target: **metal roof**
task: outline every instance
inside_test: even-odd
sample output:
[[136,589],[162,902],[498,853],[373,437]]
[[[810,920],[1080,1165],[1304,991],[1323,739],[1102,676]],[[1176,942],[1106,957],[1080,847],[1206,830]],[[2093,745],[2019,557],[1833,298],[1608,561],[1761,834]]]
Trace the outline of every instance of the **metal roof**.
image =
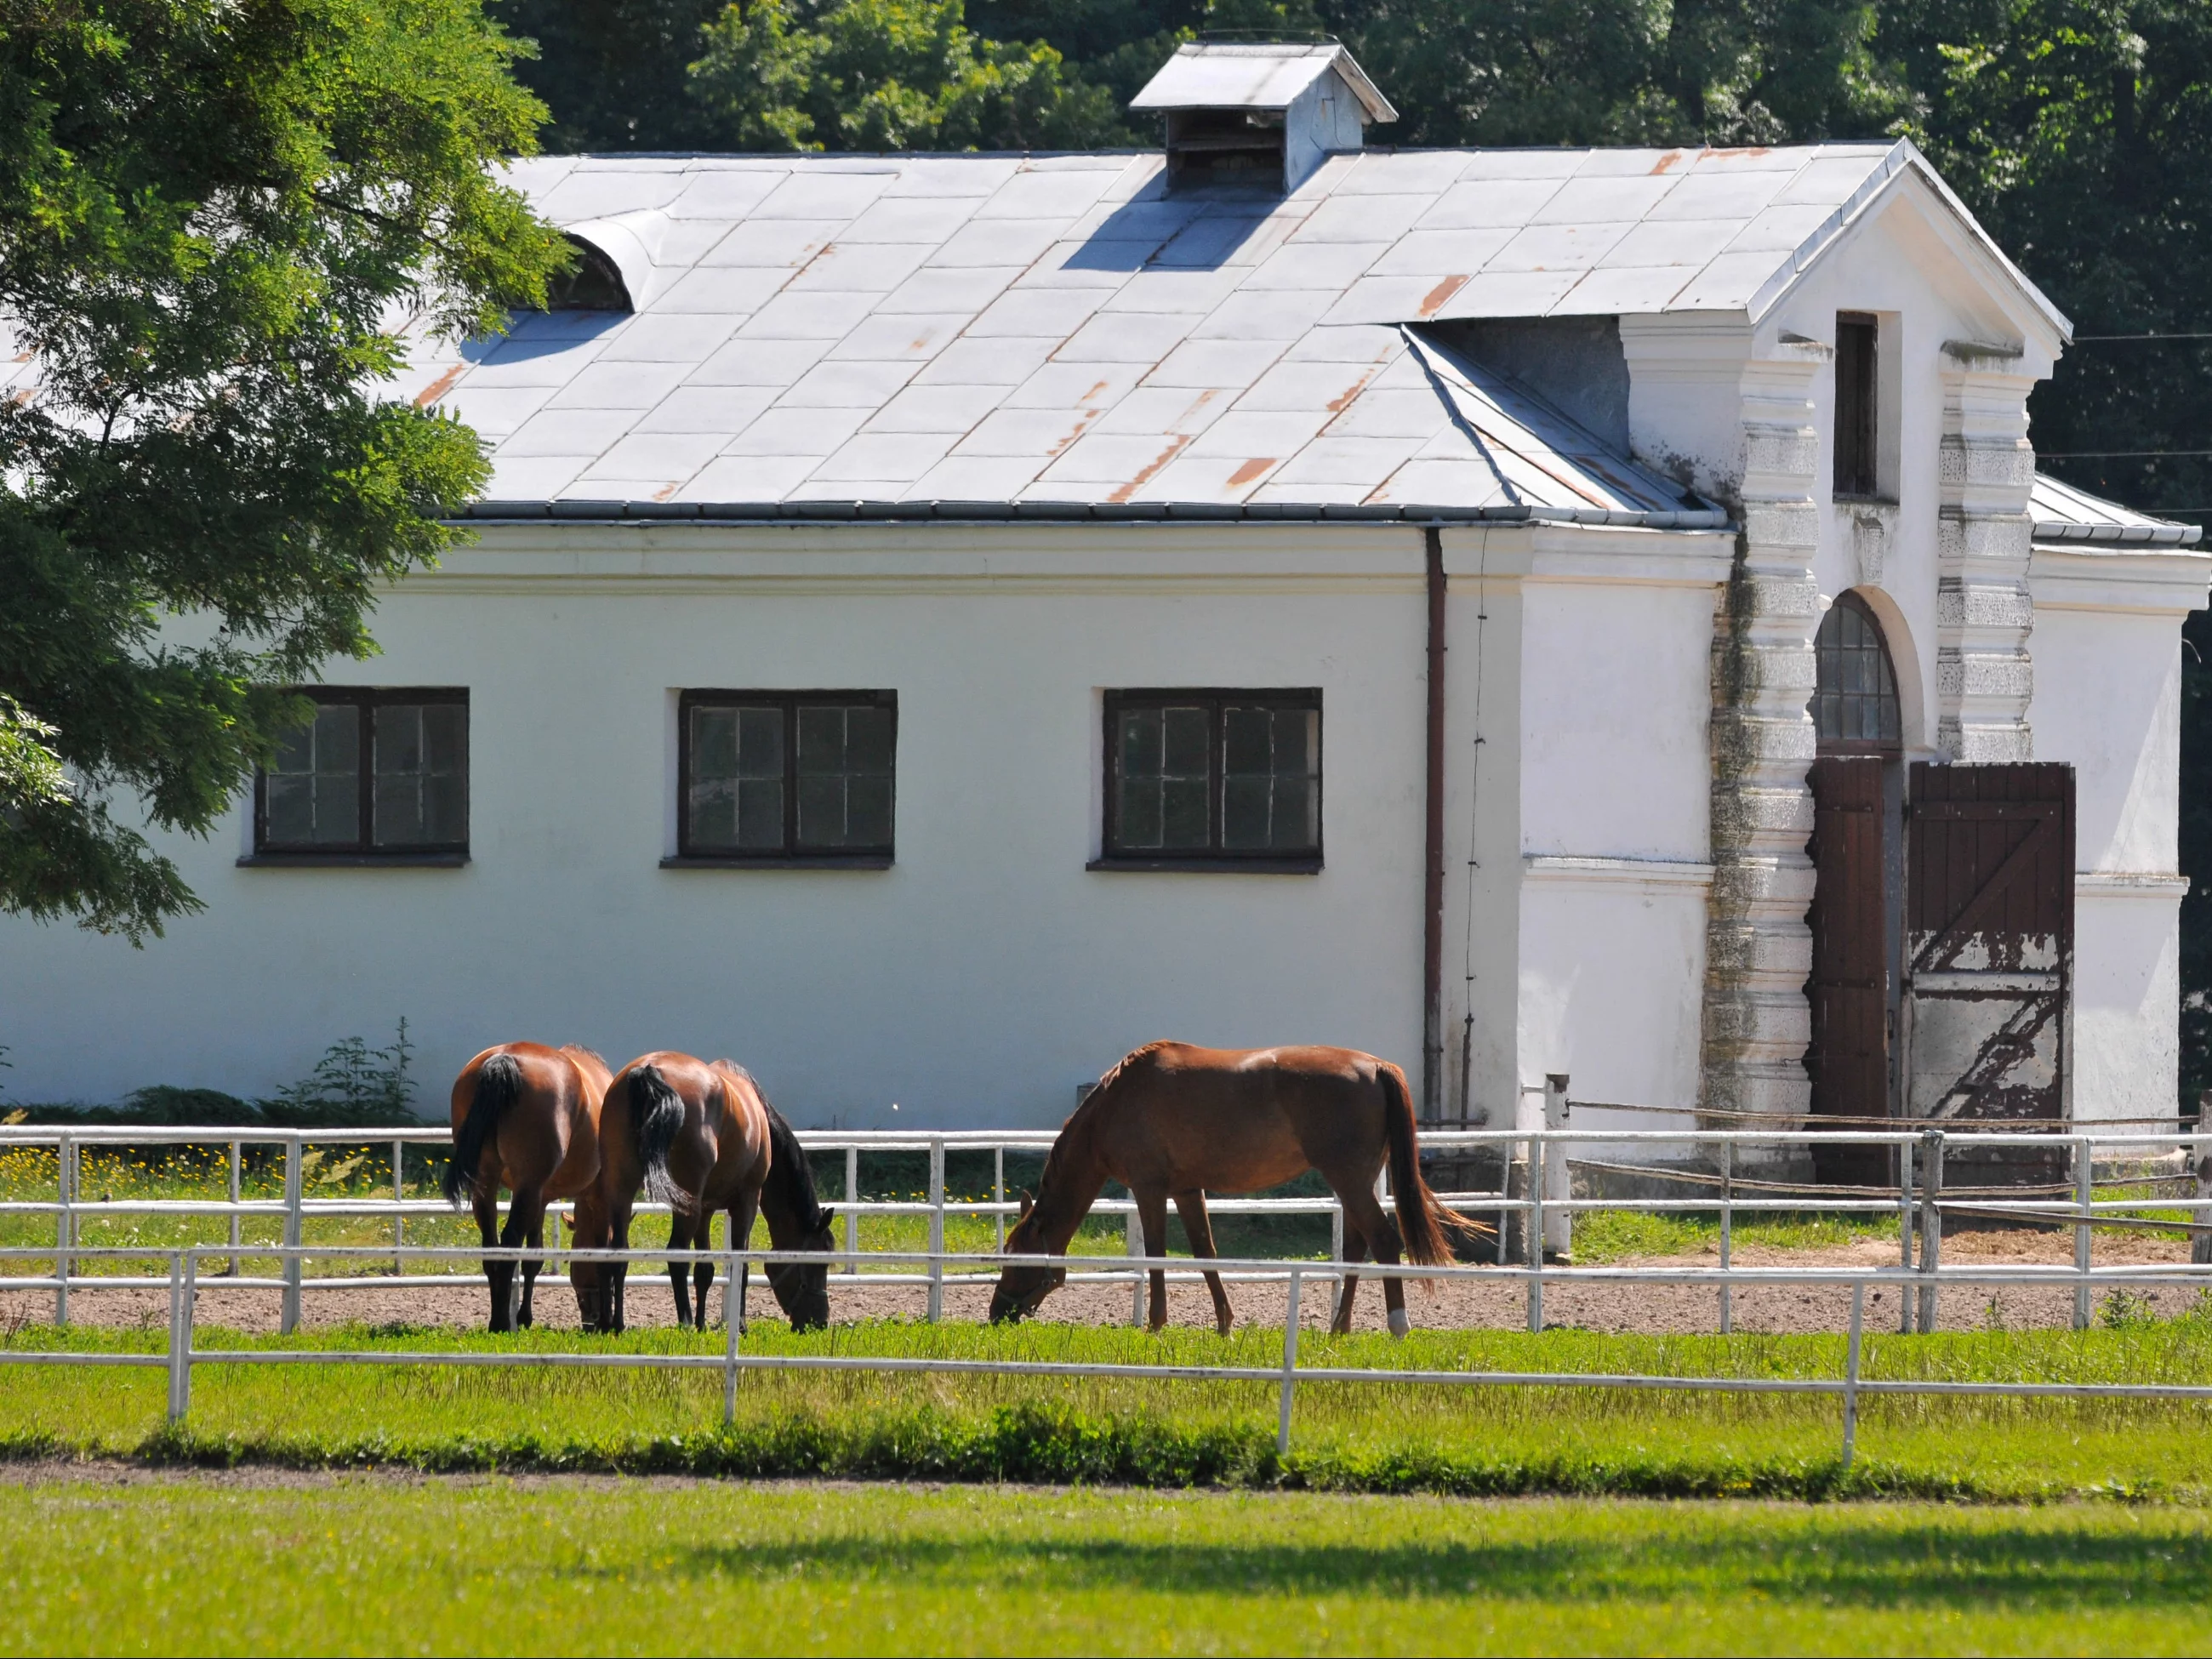
[[2082,491],[2039,472],[2033,480],[2030,505],[2033,538],[2039,542],[2112,544],[2133,545],[2194,546],[2203,538],[2203,527],[2158,519]]
[[1132,111],[1202,108],[1285,109],[1322,75],[1332,69],[1360,100],[1370,122],[1395,122],[1398,114],[1340,44],[1186,43],[1128,103]]
[[1332,157],[1288,197],[1165,192],[1160,155],[548,157],[517,163],[512,176],[544,216],[600,247],[621,269],[636,313],[526,314],[507,337],[452,346],[425,340],[399,391],[460,414],[490,441],[496,504],[631,503],[653,512],[723,504],[869,503],[1121,512],[1527,511],[1618,515],[1707,511],[1484,371],[1416,342],[1422,321],[1475,316],[1745,310],[1789,282],[1917,155],[1909,145],[1844,144],[1749,150],[1372,151]]

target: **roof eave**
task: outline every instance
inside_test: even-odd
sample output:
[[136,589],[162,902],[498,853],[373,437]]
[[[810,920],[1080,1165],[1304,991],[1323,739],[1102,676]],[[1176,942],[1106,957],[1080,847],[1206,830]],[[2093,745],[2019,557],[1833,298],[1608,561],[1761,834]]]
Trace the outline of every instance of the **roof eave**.
[[1813,267],[1826,257],[1897,185],[1899,179],[1910,175],[1922,180],[1974,244],[2050,328],[2061,346],[2072,341],[2072,322],[2007,255],[1911,141],[1899,139],[1887,153],[1878,169],[1790,255],[1781,266],[1753,295],[1746,309],[1753,324],[1762,320]]
[[2032,540],[2038,544],[2090,544],[2167,548],[2196,546],[2202,541],[2203,526],[2168,524],[2137,526],[2089,525],[2062,520],[2035,520],[2032,526]]
[[823,500],[696,503],[578,499],[548,501],[481,501],[450,523],[536,522],[819,523],[828,521],[975,522],[1018,520],[1049,522],[1241,521],[1543,524],[1686,532],[1734,532],[1734,523],[1723,509],[1656,511],[1535,506],[1470,507],[1437,504],[1176,501],[886,501]]

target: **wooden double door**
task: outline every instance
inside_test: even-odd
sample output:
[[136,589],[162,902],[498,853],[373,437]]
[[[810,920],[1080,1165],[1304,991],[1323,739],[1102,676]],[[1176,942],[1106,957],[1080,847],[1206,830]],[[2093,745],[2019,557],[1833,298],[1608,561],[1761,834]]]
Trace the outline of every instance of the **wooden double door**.
[[[1822,757],[1814,763],[1815,896],[1808,917],[1813,936],[1809,1070],[1814,1115],[1844,1127],[1964,1121],[2056,1126],[2066,1119],[2073,931],[2074,775],[2068,764],[1936,765],[1864,757]],[[1814,1167],[1823,1182],[1871,1185],[1894,1182],[1893,1158],[1879,1148],[1815,1147]],[[2043,1159],[1973,1158],[1959,1159],[1960,1178],[2002,1179],[2039,1176]]]

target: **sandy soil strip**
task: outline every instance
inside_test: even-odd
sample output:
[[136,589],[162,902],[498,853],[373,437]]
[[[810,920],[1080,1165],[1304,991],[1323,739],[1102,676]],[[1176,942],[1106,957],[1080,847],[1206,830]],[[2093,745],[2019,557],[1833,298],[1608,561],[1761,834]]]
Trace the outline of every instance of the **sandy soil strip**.
[[[1717,1330],[1719,1291],[1713,1287],[1620,1283],[1547,1285],[1546,1324],[1601,1331],[1680,1334]],[[470,1327],[485,1322],[489,1303],[481,1287],[415,1285],[390,1288],[307,1292],[303,1304],[306,1323],[322,1326],[351,1321]],[[2062,1285],[1947,1290],[1938,1299],[1942,1329],[2065,1328],[2073,1320],[2073,1289]],[[1415,1326],[1436,1328],[1525,1328],[1526,1291],[1521,1283],[1461,1281],[1409,1288],[1407,1305]],[[1848,1322],[1849,1291],[1840,1286],[1739,1287],[1732,1296],[1735,1329],[1771,1333],[1841,1331]],[[1957,1233],[1943,1242],[1946,1265],[2071,1265],[2071,1233],[2012,1230]],[[100,1290],[82,1280],[71,1291],[71,1318],[94,1325],[167,1325],[166,1290]],[[1866,1239],[1845,1247],[1793,1250],[1739,1246],[1733,1259],[1743,1266],[1884,1267],[1898,1263],[1895,1243]],[[197,1314],[201,1322],[261,1333],[279,1328],[280,1292],[216,1286],[203,1289]],[[1081,1324],[1127,1323],[1131,1312],[1127,1286],[1075,1284],[1052,1294],[1039,1310],[1042,1320]],[[832,1283],[833,1319],[925,1316],[925,1286]],[[2096,1239],[2092,1257],[2098,1266],[2186,1263],[2186,1243],[2134,1235]],[[1282,1285],[1245,1284],[1228,1287],[1239,1324],[1282,1325],[1287,1299]],[[633,1325],[670,1323],[674,1310],[666,1279],[659,1273],[633,1273],[626,1304]],[[540,1279],[536,1309],[538,1322],[555,1328],[576,1325],[576,1304],[562,1276]],[[51,1292],[0,1293],[0,1328],[52,1321]],[[1201,1283],[1170,1287],[1170,1322],[1202,1328],[1213,1324],[1211,1298]],[[977,1321],[988,1316],[988,1286],[947,1286],[943,1302],[947,1318]],[[1355,1329],[1386,1329],[1382,1287],[1371,1278],[1360,1285],[1355,1301]],[[1900,1308],[1894,1291],[1870,1291],[1865,1313],[1869,1330],[1897,1329]],[[2173,1285],[2141,1292],[2162,1316],[2172,1316],[2196,1303],[2196,1288]],[[1328,1324],[1330,1292],[1310,1281],[1302,1297],[1302,1325],[1316,1329]],[[1640,1258],[1637,1266],[1714,1267],[1717,1250],[1694,1255]],[[756,1279],[748,1306],[766,1318],[777,1316],[773,1296]],[[712,1311],[722,1313],[719,1285]]]

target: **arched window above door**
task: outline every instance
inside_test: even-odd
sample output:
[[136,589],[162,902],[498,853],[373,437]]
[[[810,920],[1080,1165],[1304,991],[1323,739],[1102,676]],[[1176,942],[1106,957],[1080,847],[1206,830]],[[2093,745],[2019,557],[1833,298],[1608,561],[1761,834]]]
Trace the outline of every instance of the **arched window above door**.
[[1817,668],[1816,690],[1808,707],[1815,725],[1820,754],[1896,756],[1901,752],[1901,720],[1895,676],[1878,620],[1863,599],[1849,592],[1838,597],[1821,622],[1815,641]]

